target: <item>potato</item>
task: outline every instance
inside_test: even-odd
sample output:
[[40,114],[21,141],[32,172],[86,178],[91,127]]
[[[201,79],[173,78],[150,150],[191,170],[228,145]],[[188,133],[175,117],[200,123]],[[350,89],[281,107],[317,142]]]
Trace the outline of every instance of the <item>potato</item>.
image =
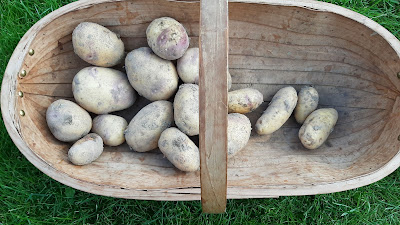
[[120,38],[114,33],[108,29],[98,24],[89,22],[83,22],[78,25],[74,30],[72,36],[72,40],[74,51],[80,58],[89,63],[96,66],[106,67],[110,67],[118,64],[123,61],[124,55],[124,44]]
[[237,113],[230,113],[232,114],[228,114],[228,127],[227,131],[228,137],[227,136],[228,142],[228,157],[233,156],[238,152],[245,147],[249,140],[251,132],[251,123],[249,119],[244,115]]
[[243,88],[245,89],[241,89],[233,91],[228,93],[228,112],[231,113],[241,113],[243,114],[248,113],[253,111],[261,105],[263,101],[263,94],[257,90],[256,89],[248,88]]
[[179,89],[175,97],[173,105],[174,105],[174,116],[175,122],[177,126],[181,131],[190,136],[199,135],[199,86],[195,84],[182,84]]
[[156,54],[160,57],[167,60],[174,60],[182,57],[189,46],[189,38],[185,29],[179,22],[172,18],[167,17],[164,17],[153,20],[147,28],[146,33],[147,40],[148,44],[154,52]]
[[110,115],[106,114],[107,115],[102,115],[98,116],[93,119],[93,123],[92,132],[93,132],[99,135],[103,140],[104,144],[105,144],[109,146],[117,146],[122,144],[125,140],[124,132],[126,129],[128,125],[127,121],[122,117],[114,115]]
[[162,132],[166,129],[170,127],[173,122],[173,107],[171,102],[165,101],[156,101],[141,109],[134,117],[129,124],[125,132],[125,138],[129,146],[134,150],[138,152],[144,152],[152,150],[158,147],[158,141]]
[[[198,84],[199,82],[199,48],[189,48],[183,56],[183,57],[178,59],[177,62],[177,71],[179,76],[185,84],[186,83],[193,83]],[[231,74],[230,74],[228,70],[228,90],[231,88],[232,82]]]
[[99,135],[94,133],[90,133],[79,140],[74,144],[72,146],[69,150],[68,153],[68,157],[71,163],[75,165],[85,165],[89,164],[98,158],[102,153],[104,148],[103,143],[103,141]]
[[303,123],[307,117],[309,115],[317,108],[319,99],[318,93],[316,89],[310,86],[304,86],[300,91],[298,95],[298,100],[294,113],[296,121],[300,124],[304,124]]
[[158,146],[161,151],[173,165],[182,171],[191,172],[199,170],[200,164],[200,155],[199,150],[192,140],[177,128],[172,127],[167,129],[162,133],[158,142]]
[[106,114],[111,112],[118,111],[128,108],[133,105],[137,98],[135,90],[133,89],[124,73],[114,69],[98,67],[88,67],[83,69],[75,75],[72,85],[73,94],[76,101],[79,105],[88,111],[98,114]]
[[48,108],[46,112],[46,120],[49,128],[54,137],[59,140],[65,142],[72,142],[77,140],[81,138],[89,133],[92,126],[92,121],[90,115],[85,110],[75,103],[68,100],[61,99],[52,103]]
[[153,53],[151,49],[147,47],[143,47],[130,52],[127,56],[125,65],[129,80],[131,84],[140,95],[152,101],[163,100],[167,100],[176,92],[178,85],[178,77],[176,69],[173,63],[170,61],[162,59]]
[[300,129],[299,133],[299,137],[303,146],[309,149],[315,149],[321,146],[327,139],[329,135],[332,131],[338,119],[338,113],[335,109],[331,108],[326,108],[322,109],[319,109],[313,112],[309,115]]
[[262,116],[257,120],[256,125],[256,130],[258,134],[262,135],[266,134],[270,134],[274,132],[280,128],[289,118],[293,111],[296,105],[298,99],[296,90],[293,87],[289,86],[281,89],[275,94],[268,107],[264,112]]

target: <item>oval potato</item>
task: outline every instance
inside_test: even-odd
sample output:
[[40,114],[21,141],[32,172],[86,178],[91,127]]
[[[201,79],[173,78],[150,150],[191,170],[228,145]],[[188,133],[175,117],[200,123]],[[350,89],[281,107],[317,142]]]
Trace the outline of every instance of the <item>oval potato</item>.
[[309,115],[300,129],[299,133],[299,137],[304,147],[308,149],[315,149],[321,146],[327,139],[329,135],[332,131],[338,119],[338,113],[335,109],[331,108],[320,109],[316,110]]
[[59,140],[65,142],[72,142],[77,140],[81,138],[89,133],[92,126],[92,121],[90,116],[88,112],[75,103],[68,100],[61,99],[54,102],[47,108],[46,115],[46,120],[49,128],[54,137]]
[[172,62],[161,58],[154,54],[150,48],[146,47],[141,47],[143,48],[136,49],[130,52],[127,56],[125,62],[126,69],[129,81],[131,84],[140,95],[152,101],[169,99],[176,92],[178,85],[178,75],[175,67]]
[[141,109],[134,117],[129,124],[125,132],[125,138],[128,145],[134,150],[138,152],[144,152],[152,150],[158,147],[158,141],[162,132],[166,129],[170,127],[173,122],[173,107],[171,102],[165,101],[156,101]]
[[228,127],[227,131],[228,137],[228,157],[233,156],[242,149],[246,146],[249,140],[251,132],[251,123],[249,119],[244,115],[237,113],[230,113],[232,114],[228,114]]
[[174,117],[176,126],[183,132],[189,136],[198,135],[199,133],[199,86],[195,84],[182,84],[179,89],[174,99]]
[[72,146],[69,150],[68,153],[68,157],[71,163],[75,165],[85,165],[89,164],[98,158],[102,153],[104,148],[103,143],[103,142],[100,136],[94,133],[90,133],[79,140],[74,144]]
[[289,86],[281,89],[275,94],[270,103],[268,107],[257,121],[256,124],[256,130],[258,134],[262,135],[266,134],[270,134],[274,132],[280,128],[289,118],[293,111],[296,105],[298,99],[296,90],[293,87]]
[[153,20],[149,25],[146,30],[146,35],[148,44],[154,52],[156,54],[160,57],[167,60],[174,60],[182,57],[189,46],[189,38],[185,29],[179,22],[172,18],[168,17],[163,17]]
[[304,86],[300,91],[298,95],[298,100],[294,113],[296,121],[300,124],[304,124],[303,123],[308,116],[316,109],[318,105],[319,97],[318,93],[316,89],[310,86]]
[[199,150],[192,140],[177,128],[171,127],[162,132],[161,136],[158,142],[158,146],[161,151],[175,167],[182,171],[191,172],[199,170],[200,164],[200,155]]
[[257,90],[255,89],[249,88],[246,88],[237,90],[228,93],[228,112],[231,113],[238,113],[245,114],[253,111],[259,107],[263,102],[263,94]]
[[92,132],[96,133],[97,134],[102,138],[105,145],[112,146],[116,146],[120,145],[125,142],[125,138],[124,133],[128,125],[127,121],[122,117],[114,115],[110,115],[106,114],[107,115],[100,115],[96,117],[93,119],[93,123]]
[[80,58],[89,63],[96,66],[106,67],[110,67],[118,64],[123,61],[124,55],[124,44],[120,38],[114,33],[105,27],[95,23],[87,22],[81,22],[74,30],[72,36],[72,40],[74,51]]
[[114,69],[98,67],[87,67],[78,72],[75,76],[72,83],[72,89],[74,97],[77,103],[88,111],[98,114],[106,114],[111,112],[118,111],[128,108],[133,105],[137,98],[135,90],[133,89],[124,73]]

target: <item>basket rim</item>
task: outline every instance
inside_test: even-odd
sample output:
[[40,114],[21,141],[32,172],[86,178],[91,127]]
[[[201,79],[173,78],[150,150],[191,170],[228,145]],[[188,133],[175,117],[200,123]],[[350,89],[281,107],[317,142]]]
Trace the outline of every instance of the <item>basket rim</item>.
[[[37,32],[45,27],[52,21],[64,15],[69,12],[86,8],[97,4],[111,2],[121,2],[125,0],[81,0],[64,6],[47,15],[32,26],[21,39],[15,49],[10,59],[6,68],[1,87],[1,109],[3,120],[9,135],[19,150],[34,166],[47,175],[61,183],[79,190],[94,194],[114,197],[151,200],[200,200],[200,187],[189,187],[182,189],[153,189],[149,190],[129,189],[121,189],[116,187],[91,183],[71,177],[61,171],[56,170],[35,154],[24,141],[19,126],[19,115],[17,115],[16,100],[16,90],[17,76],[27,54],[32,41],[35,39]],[[301,186],[285,185],[274,186],[267,189],[262,187],[228,187],[228,198],[262,198],[278,196],[305,195],[310,195],[328,193],[343,191],[367,185],[375,182],[385,177],[397,169],[400,165],[400,148],[399,152],[386,164],[379,169],[365,175],[344,180],[319,184],[315,185],[309,184]],[[244,3],[299,7],[317,11],[328,12],[343,16],[362,24],[374,31],[387,41],[400,58],[400,41],[391,33],[376,22],[358,13],[342,7],[328,3],[308,0],[230,0],[229,3]],[[395,76],[390,78],[398,90],[400,90],[400,83]],[[183,3],[198,3],[198,1],[165,0],[169,1]],[[400,97],[396,97],[395,105],[400,106]]]

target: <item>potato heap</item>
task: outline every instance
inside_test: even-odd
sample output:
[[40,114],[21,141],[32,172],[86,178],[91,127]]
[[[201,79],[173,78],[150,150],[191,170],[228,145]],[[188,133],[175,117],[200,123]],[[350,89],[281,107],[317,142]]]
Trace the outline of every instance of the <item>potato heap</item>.
[[[151,22],[146,31],[148,46],[135,49],[126,54],[124,44],[117,34],[98,24],[87,22],[80,23],[73,31],[72,40],[74,51],[81,59],[93,65],[82,69],[75,76],[72,82],[72,91],[76,103],[68,100],[57,100],[48,107],[46,114],[46,120],[52,134],[60,141],[74,143],[67,154],[70,162],[76,165],[87,165],[101,156],[105,145],[118,146],[126,142],[134,152],[147,152],[158,148],[176,168],[188,172],[199,170],[200,162],[199,149],[190,137],[199,135],[199,48],[189,48],[189,37],[183,25],[170,17],[162,17]],[[301,90],[298,97],[294,87],[286,87],[277,92],[270,105],[256,123],[257,134],[271,134],[283,125],[294,111],[297,122],[305,123],[298,134],[304,146],[311,149],[319,147],[327,138],[337,120],[337,112],[333,109],[322,109],[314,111],[318,104],[318,94],[315,89],[308,87]],[[263,94],[256,89],[246,88],[228,92],[228,157],[233,156],[246,146],[249,140],[252,128],[249,118],[244,115],[257,109],[263,102]],[[138,100],[138,95],[152,102],[139,110],[129,123],[122,117],[114,114],[118,111],[129,109]],[[122,62],[127,73],[108,67],[121,66]],[[228,71],[228,91],[232,85],[232,78]]]

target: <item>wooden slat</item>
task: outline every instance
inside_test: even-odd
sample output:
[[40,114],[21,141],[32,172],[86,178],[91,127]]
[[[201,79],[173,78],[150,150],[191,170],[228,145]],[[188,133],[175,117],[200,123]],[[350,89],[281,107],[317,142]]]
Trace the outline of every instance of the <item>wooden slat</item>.
[[228,46],[228,0],[201,0],[200,25],[200,111],[200,148],[201,170],[200,174],[202,207],[204,213],[225,213],[227,192],[227,87]]

